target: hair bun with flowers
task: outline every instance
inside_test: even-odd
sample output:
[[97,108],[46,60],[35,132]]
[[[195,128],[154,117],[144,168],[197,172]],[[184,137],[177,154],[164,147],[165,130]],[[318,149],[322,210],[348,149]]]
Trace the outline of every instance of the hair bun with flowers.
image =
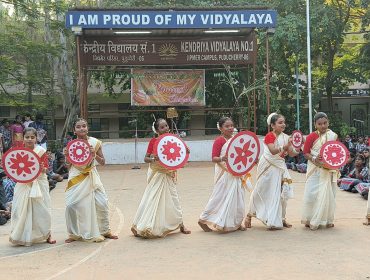
[[271,120],[274,115],[277,115],[277,112],[274,112],[270,114],[267,119],[267,123],[270,127],[271,123]]

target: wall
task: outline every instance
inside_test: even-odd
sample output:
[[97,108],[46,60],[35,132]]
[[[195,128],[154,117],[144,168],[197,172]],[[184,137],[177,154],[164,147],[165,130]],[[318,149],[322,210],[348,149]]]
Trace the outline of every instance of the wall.
[[[106,160],[106,164],[135,164],[135,143],[133,142],[126,143],[110,142],[103,142],[103,152]],[[192,141],[185,141],[191,151],[189,161],[211,161],[211,156],[212,150],[213,140],[196,140]],[[144,163],[144,159],[148,143],[149,142],[137,142],[137,155],[138,163]],[[260,138],[261,154],[263,150],[263,137],[258,137]]]

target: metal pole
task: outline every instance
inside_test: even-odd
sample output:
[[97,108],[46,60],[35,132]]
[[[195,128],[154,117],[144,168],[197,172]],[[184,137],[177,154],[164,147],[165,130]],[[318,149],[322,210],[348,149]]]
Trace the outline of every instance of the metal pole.
[[269,59],[269,35],[267,31],[266,36],[266,95],[267,111],[267,115],[271,114],[270,113],[270,93],[269,89],[270,79]]
[[313,123],[312,118],[312,97],[311,78],[311,51],[310,32],[310,21],[309,4],[309,0],[306,0],[306,14],[307,42],[307,63],[308,67],[307,71],[308,71],[307,75],[308,89],[309,112],[309,128],[310,134],[312,131],[312,127]]
[[138,153],[137,149],[138,141],[137,124],[137,119],[134,120],[135,124],[135,163],[134,167],[131,168],[134,169],[140,169],[140,166],[138,164]]
[[298,77],[299,73],[298,54],[296,57],[296,65],[295,69],[296,81],[296,105],[297,119],[296,126],[299,131],[300,129],[300,102],[299,85],[299,81]]

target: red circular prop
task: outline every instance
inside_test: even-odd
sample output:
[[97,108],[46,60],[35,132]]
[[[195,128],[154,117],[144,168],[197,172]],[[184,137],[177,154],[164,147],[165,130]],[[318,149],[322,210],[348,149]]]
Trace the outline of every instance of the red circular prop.
[[154,145],[154,151],[158,158],[161,165],[168,169],[172,170],[176,170],[184,166],[188,160],[189,156],[186,145],[180,138],[175,135],[169,133],[165,133],[158,138]]
[[302,132],[298,130],[297,130],[293,131],[293,132],[291,136],[292,138],[292,146],[297,149],[300,149],[302,147],[304,139],[303,136]]
[[229,144],[226,152],[227,160],[226,164],[229,172],[236,176],[240,176],[244,175],[250,171],[253,167],[256,161],[259,157],[260,149],[260,145],[259,140],[256,135],[252,132],[248,131],[242,131],[233,137]]
[[9,178],[16,182],[23,183],[29,183],[35,180],[40,174],[42,170],[41,165],[41,160],[39,156],[33,151],[27,148],[13,148],[9,150],[3,155],[2,160],[3,167],[5,172]]
[[80,139],[76,139],[74,140],[69,142],[66,148],[67,150],[67,157],[68,161],[74,165],[81,166],[88,164],[91,161],[92,155],[90,152],[90,144],[85,140]]
[[328,141],[321,147],[320,151],[320,155],[325,168],[332,169],[338,169],[346,164],[348,160],[349,156],[349,152],[346,147],[345,145],[338,141]]

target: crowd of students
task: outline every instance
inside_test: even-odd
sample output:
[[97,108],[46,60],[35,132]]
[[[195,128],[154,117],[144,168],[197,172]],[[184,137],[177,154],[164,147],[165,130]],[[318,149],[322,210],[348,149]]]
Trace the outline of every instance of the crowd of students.
[[344,139],[344,143],[350,152],[350,156],[346,165],[340,169],[340,179],[338,180],[338,184],[339,188],[345,191],[356,193],[360,194],[364,199],[368,199],[369,188],[370,186],[369,165],[369,161],[370,141],[368,136],[364,137],[359,136],[357,140],[352,139],[348,134]]

